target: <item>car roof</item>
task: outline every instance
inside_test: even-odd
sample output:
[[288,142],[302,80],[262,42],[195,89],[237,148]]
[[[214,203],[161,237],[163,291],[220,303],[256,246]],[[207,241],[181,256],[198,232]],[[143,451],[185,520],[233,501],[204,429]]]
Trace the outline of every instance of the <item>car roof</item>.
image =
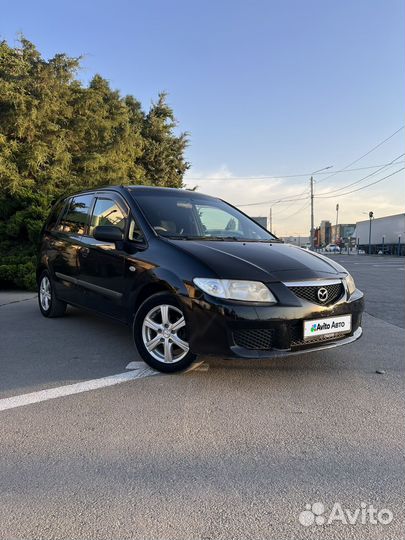
[[184,198],[194,197],[209,198],[213,199],[216,198],[205,194],[198,192],[185,189],[153,186],[133,185],[128,186],[124,186],[124,190],[125,189],[135,195],[139,195],[146,194],[150,195],[152,194],[161,196],[165,196],[186,197]]
[[217,198],[198,192],[184,189],[154,186],[136,185],[106,185],[104,186],[90,188],[77,192],[71,194],[70,197],[88,193],[93,193],[99,191],[108,191],[129,192],[133,195],[139,195],[146,194],[150,195],[152,194],[162,196],[191,197],[195,197],[209,199],[217,199]]

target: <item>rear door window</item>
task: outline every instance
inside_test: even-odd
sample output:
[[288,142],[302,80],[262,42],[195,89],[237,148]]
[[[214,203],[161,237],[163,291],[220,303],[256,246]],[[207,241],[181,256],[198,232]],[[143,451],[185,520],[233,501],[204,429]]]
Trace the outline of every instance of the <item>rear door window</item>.
[[62,232],[82,235],[87,234],[87,231],[89,223],[89,211],[93,198],[93,194],[87,194],[85,195],[79,195],[74,197],[67,203],[64,214],[59,225],[59,230]]
[[55,230],[60,216],[65,206],[66,200],[67,199],[63,199],[63,200],[57,202],[53,207],[50,215],[48,219],[45,227],[47,231],[51,231]]

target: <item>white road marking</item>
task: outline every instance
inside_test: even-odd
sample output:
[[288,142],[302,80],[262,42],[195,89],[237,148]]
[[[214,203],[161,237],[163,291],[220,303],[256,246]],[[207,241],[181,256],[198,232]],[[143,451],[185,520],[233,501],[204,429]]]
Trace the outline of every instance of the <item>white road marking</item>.
[[[0,411],[3,411],[49,400],[99,389],[110,386],[116,385],[133,380],[160,374],[159,372],[150,368],[143,362],[138,362],[132,361],[125,368],[131,371],[97,379],[89,380],[59,387],[42,390],[35,392],[0,399]],[[199,371],[208,371],[209,365],[203,361],[199,361],[192,364],[184,373],[194,370]]]
[[0,411],[2,411],[61,397],[72,395],[98,389],[123,383],[132,380],[158,374],[158,372],[149,368],[145,368],[96,379],[89,380],[65,386],[47,389],[35,392],[14,396],[7,398],[0,399]]
[[209,367],[209,365],[207,362],[203,361],[198,361],[191,364],[191,366],[184,372],[187,373],[193,371],[201,371],[205,372],[208,371]]
[[[209,367],[209,364],[202,360],[203,361],[197,361],[191,364],[189,368],[184,371],[185,374],[191,371],[208,371]],[[131,361],[126,367],[127,370],[140,370],[138,369],[148,370],[152,371],[152,375],[156,373],[143,362]]]
[[142,361],[130,361],[132,362],[128,363],[125,369],[128,370],[151,369],[149,368],[148,368],[147,364]]

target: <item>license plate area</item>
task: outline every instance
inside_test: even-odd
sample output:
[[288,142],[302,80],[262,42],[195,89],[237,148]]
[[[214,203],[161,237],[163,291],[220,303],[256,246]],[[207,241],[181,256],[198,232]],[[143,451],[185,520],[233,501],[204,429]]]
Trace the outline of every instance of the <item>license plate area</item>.
[[352,326],[352,319],[351,315],[340,316],[307,320],[303,321],[303,336],[304,340],[316,339],[318,337],[327,337],[329,334],[332,337],[343,334],[350,333]]

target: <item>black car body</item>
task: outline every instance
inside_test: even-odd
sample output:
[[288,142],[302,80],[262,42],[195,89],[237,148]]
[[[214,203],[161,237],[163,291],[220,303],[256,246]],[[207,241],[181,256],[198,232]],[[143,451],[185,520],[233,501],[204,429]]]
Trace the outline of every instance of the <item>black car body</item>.
[[[163,371],[183,369],[198,355],[216,355],[224,357],[267,358],[347,344],[360,337],[363,296],[344,267],[324,256],[281,242],[242,213],[219,199],[184,190],[135,186],[118,186],[83,192],[58,201],[43,229],[37,272],[40,293],[40,309],[45,316],[62,315],[67,304],[91,309],[131,325],[139,352],[148,363]],[[154,305],[171,305],[184,320],[181,337],[169,331],[181,323],[155,318]],[[176,340],[186,354],[178,361],[158,361]],[[160,341],[156,354],[152,358],[147,343]],[[150,313],[153,321],[147,327],[143,322]]]

